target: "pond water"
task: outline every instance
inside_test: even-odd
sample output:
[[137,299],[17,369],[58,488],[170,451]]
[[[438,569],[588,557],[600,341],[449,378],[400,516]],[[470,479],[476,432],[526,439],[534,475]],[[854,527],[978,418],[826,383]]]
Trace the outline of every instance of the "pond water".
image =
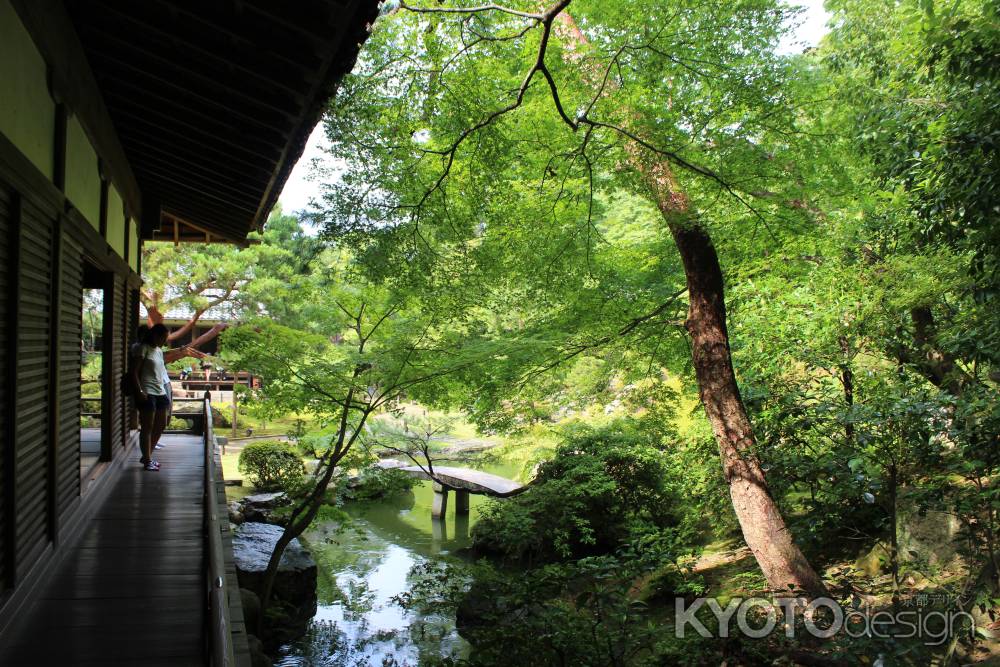
[[[409,591],[413,583],[412,568],[431,562],[444,562],[460,571],[464,560],[457,552],[470,544],[470,530],[478,518],[478,509],[487,499],[472,494],[468,519],[455,518],[453,493],[449,497],[449,507],[445,521],[435,521],[431,516],[433,493],[430,482],[420,482],[412,491],[385,500],[350,504],[345,508],[353,519],[347,526],[321,523],[304,536],[319,566],[319,608],[310,632],[301,640],[283,647],[277,664],[283,667],[304,666],[420,665],[431,656],[465,656],[468,647],[456,631],[452,614],[421,614],[403,609],[393,598]],[[501,463],[483,466],[479,469],[516,480],[521,466]],[[464,463],[439,461],[443,466],[470,467]]]

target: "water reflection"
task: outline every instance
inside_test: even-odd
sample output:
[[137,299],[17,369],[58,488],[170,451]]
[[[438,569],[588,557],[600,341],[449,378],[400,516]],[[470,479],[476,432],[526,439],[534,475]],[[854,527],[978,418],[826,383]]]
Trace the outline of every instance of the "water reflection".
[[[468,646],[455,631],[452,614],[421,614],[403,609],[393,599],[411,590],[413,567],[429,562],[443,562],[460,571],[464,562],[457,552],[470,545],[470,531],[486,498],[471,495],[469,515],[457,517],[452,506],[443,521],[431,519],[433,492],[431,482],[421,482],[412,491],[381,501],[351,505],[346,508],[354,521],[347,527],[324,523],[305,535],[320,568],[319,605],[313,628],[304,639],[283,648],[278,666],[420,665],[431,656],[465,656]],[[488,472],[512,478],[516,477],[517,466],[493,465],[482,468]]]

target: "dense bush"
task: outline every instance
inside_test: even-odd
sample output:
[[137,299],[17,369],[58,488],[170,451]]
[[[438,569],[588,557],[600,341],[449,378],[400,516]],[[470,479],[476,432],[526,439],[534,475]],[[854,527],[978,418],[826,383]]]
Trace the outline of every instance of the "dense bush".
[[307,433],[295,439],[295,447],[303,457],[319,458],[330,448],[332,440],[335,436],[331,429],[323,429],[323,430]]
[[417,482],[414,478],[398,469],[385,469],[373,466],[362,469],[358,476],[349,480],[338,489],[342,498],[348,500],[372,500],[411,490]]
[[295,451],[285,443],[274,441],[263,441],[247,444],[240,454],[238,462],[239,470],[247,475],[253,485],[258,489],[267,491],[285,488],[301,478],[305,470],[304,464]]
[[541,465],[534,484],[523,494],[486,505],[473,532],[474,546],[480,551],[499,555],[505,560],[527,564],[558,561],[613,552],[627,541],[645,533],[654,532],[677,522],[671,507],[676,504],[667,483],[668,477],[662,453],[650,445],[645,437],[624,425],[598,429],[580,429],[570,434],[557,449],[554,458]]
[[520,571],[516,576],[483,560],[461,573],[440,562],[428,561],[414,567],[409,574],[410,589],[396,599],[405,608],[427,614],[445,611],[455,614],[457,630],[472,646],[468,664],[483,666],[516,665],[530,666],[571,665],[575,666],[717,664],[723,660],[692,660],[689,656],[702,656],[710,649],[696,632],[688,632],[685,639],[677,640],[658,623],[649,606],[635,592],[634,581],[651,575],[650,561],[627,551],[616,555],[592,557]]
[[102,370],[102,358],[99,354],[92,357],[85,362],[81,370],[81,379],[83,384],[92,383],[100,383]]
[[175,416],[172,416],[166,427],[166,430],[171,431],[186,431],[191,429],[191,425],[187,419]]

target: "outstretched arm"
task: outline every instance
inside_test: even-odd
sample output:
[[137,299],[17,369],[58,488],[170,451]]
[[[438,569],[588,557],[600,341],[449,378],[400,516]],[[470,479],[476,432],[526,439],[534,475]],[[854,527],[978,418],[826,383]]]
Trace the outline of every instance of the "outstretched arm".
[[187,357],[199,358],[203,358],[208,355],[189,346],[171,349],[164,352],[164,363],[170,363],[179,359]]

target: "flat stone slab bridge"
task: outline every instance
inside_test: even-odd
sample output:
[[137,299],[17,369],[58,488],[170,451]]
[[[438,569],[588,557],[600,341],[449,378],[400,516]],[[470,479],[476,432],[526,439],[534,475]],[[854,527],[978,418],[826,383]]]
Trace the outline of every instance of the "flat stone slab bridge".
[[487,495],[502,498],[517,494],[523,488],[523,484],[500,476],[472,469],[438,466],[433,467],[433,477],[424,469],[415,465],[409,466],[395,459],[383,459],[378,462],[379,467],[399,469],[414,478],[433,481],[434,499],[431,515],[435,518],[443,518],[447,510],[449,491],[455,491],[455,508],[456,514],[468,515],[469,511],[469,494]]

